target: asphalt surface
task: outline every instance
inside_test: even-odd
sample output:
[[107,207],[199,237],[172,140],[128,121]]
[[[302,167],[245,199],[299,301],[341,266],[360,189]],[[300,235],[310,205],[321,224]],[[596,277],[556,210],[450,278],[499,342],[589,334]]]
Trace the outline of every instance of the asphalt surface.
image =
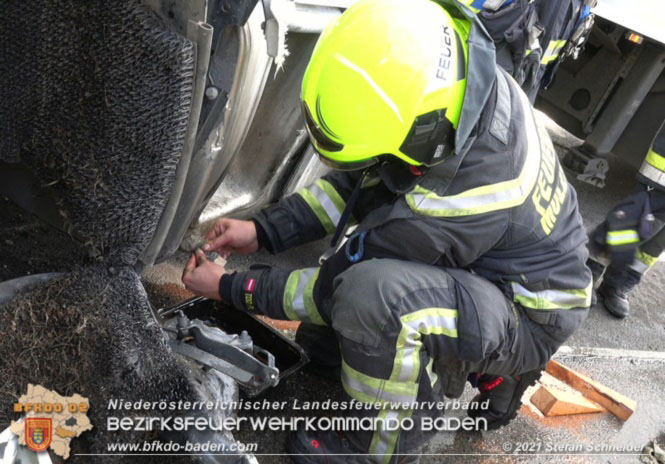
[[[586,321],[567,343],[568,346],[607,348],[615,350],[603,355],[560,356],[559,361],[636,400],[638,408],[628,422],[622,422],[609,413],[602,413],[555,418],[544,418],[528,406],[523,406],[522,412],[514,422],[499,431],[478,433],[440,432],[425,450],[423,463],[510,462],[544,462],[619,463],[640,461],[636,454],[651,440],[657,440],[662,447],[665,443],[665,355],[657,359],[639,360],[627,350],[644,350],[656,353],[665,353],[665,263],[659,262],[631,297],[632,313],[625,321],[611,317],[599,304],[592,308]],[[631,192],[635,185],[634,168],[611,156],[607,187],[600,189],[569,177],[578,194],[581,212],[588,230],[596,226],[615,203]],[[284,401],[341,398],[341,386],[336,382],[327,381],[300,370],[264,395],[266,399]],[[180,252],[167,262],[149,269],[144,278],[148,290],[157,305],[167,305],[188,295],[178,284],[179,273],[187,257],[186,253]],[[322,241],[276,256],[262,253],[252,256],[234,256],[229,259],[227,269],[245,270],[250,264],[260,262],[295,268],[315,265],[326,244]],[[262,463],[286,463],[290,460],[283,455],[286,432],[259,432],[246,427],[234,435],[242,442],[258,444],[257,460]],[[575,140],[559,133],[554,138],[558,143],[557,150],[561,156]],[[302,416],[317,414],[292,410],[279,410],[278,416]],[[468,386],[461,400],[470,400],[475,392]],[[446,414],[462,417],[466,413],[458,410]],[[617,450],[632,450],[632,454],[616,453]],[[240,415],[265,414],[240,412]]]

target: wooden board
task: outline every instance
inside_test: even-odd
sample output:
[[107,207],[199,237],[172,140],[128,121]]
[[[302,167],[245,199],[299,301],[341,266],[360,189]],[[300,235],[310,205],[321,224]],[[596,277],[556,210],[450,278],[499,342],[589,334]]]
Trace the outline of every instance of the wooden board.
[[558,386],[548,385],[541,385],[533,395],[530,400],[546,417],[577,414],[593,413],[605,411],[603,407],[587,399],[579,392],[568,386],[565,389]]
[[633,400],[603,385],[596,382],[588,377],[552,360],[547,365],[546,372],[564,382],[580,392],[589,399],[601,405],[611,412],[619,418],[625,421],[631,416],[636,408],[636,402]]

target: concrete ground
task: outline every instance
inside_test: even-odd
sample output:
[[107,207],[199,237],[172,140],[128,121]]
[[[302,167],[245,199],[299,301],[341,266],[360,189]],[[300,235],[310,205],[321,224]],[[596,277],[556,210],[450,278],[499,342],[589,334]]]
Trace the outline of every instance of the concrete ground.
[[[625,423],[608,413],[545,419],[526,405],[514,423],[498,431],[478,434],[440,432],[425,450],[422,463],[447,462],[455,463],[478,462],[540,462],[610,463],[639,462],[636,454],[615,454],[616,449],[640,450],[651,440],[657,440],[662,447],[665,443],[665,326],[665,263],[660,262],[648,275],[643,283],[631,297],[632,313],[626,320],[620,321],[612,317],[599,305],[594,306],[583,326],[566,344],[572,347],[610,348],[610,351],[557,355],[561,362],[634,399],[638,405],[636,413]],[[634,169],[612,157],[606,188],[601,189],[570,179],[578,193],[581,212],[589,231],[601,221],[610,207],[630,192],[634,186]],[[341,398],[340,384],[319,379],[301,370],[264,395],[267,399],[284,401]],[[170,304],[186,297],[187,293],[178,283],[180,272],[187,257],[186,253],[179,253],[168,261],[148,270],[143,281],[157,306]],[[250,258],[241,256],[231,257],[227,265],[229,269],[245,269],[254,261],[294,268],[314,265],[326,245],[323,241],[275,257],[262,253]],[[241,441],[259,443],[257,458],[260,463],[289,463],[288,457],[278,455],[284,452],[285,432],[259,432],[246,428],[235,436]],[[574,140],[555,133],[560,156]],[[627,350],[651,351],[650,359],[645,359]],[[462,399],[469,401],[475,393],[468,386]],[[307,415],[291,411],[281,411],[280,415]],[[462,417],[463,412],[451,410],[450,415]],[[280,328],[293,328],[287,324]]]

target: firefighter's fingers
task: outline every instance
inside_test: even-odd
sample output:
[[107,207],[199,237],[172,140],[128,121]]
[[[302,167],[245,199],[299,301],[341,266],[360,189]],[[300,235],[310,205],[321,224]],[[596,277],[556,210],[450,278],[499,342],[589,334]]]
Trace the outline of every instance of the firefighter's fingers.
[[194,254],[193,253],[187,262],[183,271],[182,278],[183,283],[185,283],[185,281],[188,275],[196,269],[196,258]]
[[197,249],[195,253],[196,261],[199,267],[207,262],[207,259],[204,253],[201,249]]
[[233,238],[228,234],[222,234],[222,235],[209,241],[203,246],[204,250],[209,251],[218,250],[222,251],[225,246],[229,245]]
[[210,230],[206,236],[206,240],[209,241],[213,240],[218,237],[224,234],[224,233],[229,227],[230,220],[226,218],[220,218]]

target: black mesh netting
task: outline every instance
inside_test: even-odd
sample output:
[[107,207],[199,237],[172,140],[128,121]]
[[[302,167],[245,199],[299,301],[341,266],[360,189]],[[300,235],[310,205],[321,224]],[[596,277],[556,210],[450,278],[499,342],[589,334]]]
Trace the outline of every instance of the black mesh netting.
[[[107,416],[137,416],[135,411],[108,411],[108,402],[112,399],[159,401],[214,401],[209,392],[216,388],[229,394],[232,389],[216,376],[205,377],[206,388],[202,388],[196,378],[202,374],[177,361],[164,344],[161,330],[151,316],[146,296],[137,274],[125,268],[110,273],[103,267],[88,267],[77,270],[63,278],[19,297],[1,308],[0,320],[0,424],[7,424],[20,417],[12,412],[11,406],[25,391],[28,383],[38,384],[66,396],[78,393],[90,399],[89,415],[94,428],[71,441],[72,457],[66,462],[79,463],[91,462],[88,456],[76,456],[76,453],[105,453],[108,442],[138,443],[156,438],[155,432],[106,432]],[[103,460],[96,458],[95,462],[128,462],[127,457],[109,457]],[[160,410],[137,413],[146,416],[160,415]],[[140,457],[140,463],[153,462],[147,457]],[[177,411],[164,411],[164,415],[178,415]],[[161,462],[162,457],[155,457],[154,462]]]
[[[0,10],[0,162],[21,162],[31,169],[46,190],[44,195],[54,196],[68,229],[85,239],[87,247],[105,263],[75,268],[84,261],[79,253],[57,253],[47,270],[74,270],[63,278],[18,297],[0,308],[0,425],[20,417],[10,407],[32,382],[67,396],[78,393],[90,399],[89,417],[95,428],[71,440],[72,463],[88,463],[92,459],[75,453],[105,453],[108,442],[138,443],[155,438],[156,432],[106,432],[109,399],[142,400],[209,400],[219,394],[234,395],[234,387],[228,378],[196,368],[171,354],[150,311],[145,292],[132,266],[149,243],[169,197],[186,134],[194,74],[194,44],[170,30],[137,0],[2,0]],[[3,246],[34,245],[29,236],[4,239]],[[134,462],[125,457],[94,458],[94,462]],[[163,462],[163,457],[141,457],[138,462]],[[22,259],[19,252],[2,255]],[[141,415],[158,415],[158,410]]]
[[11,162],[23,161],[58,198],[59,209],[67,225],[85,239],[90,250],[116,264],[133,264],[149,242],[169,196],[186,131],[191,100],[194,65],[194,45],[186,39],[168,30],[156,16],[136,0],[3,0],[0,9],[0,120],[3,129],[0,139],[0,160]]

